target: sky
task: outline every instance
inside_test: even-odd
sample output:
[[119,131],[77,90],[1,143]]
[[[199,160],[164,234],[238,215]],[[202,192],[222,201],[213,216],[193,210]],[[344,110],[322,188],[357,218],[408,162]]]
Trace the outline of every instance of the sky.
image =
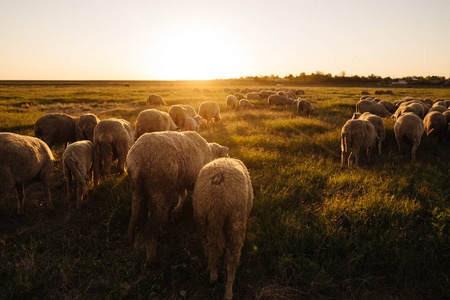
[[423,76],[433,75],[450,77],[450,0],[369,0],[219,0],[88,0],[0,0],[0,80],[183,80],[229,78],[266,75],[283,76],[315,73],[319,71],[324,73],[366,76],[373,74],[384,77]]

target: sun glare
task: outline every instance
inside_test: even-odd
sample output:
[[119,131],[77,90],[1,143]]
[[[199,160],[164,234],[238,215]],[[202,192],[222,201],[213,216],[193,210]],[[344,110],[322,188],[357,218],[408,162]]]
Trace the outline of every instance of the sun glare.
[[[178,26],[159,35],[157,47],[153,46],[150,52],[150,60],[153,67],[156,66],[160,79],[179,80],[202,80],[220,78],[228,78],[236,76],[236,66],[241,63],[237,49],[236,43],[231,40],[231,36],[224,32],[205,25],[195,24]],[[156,70],[149,70],[149,72],[155,73]]]

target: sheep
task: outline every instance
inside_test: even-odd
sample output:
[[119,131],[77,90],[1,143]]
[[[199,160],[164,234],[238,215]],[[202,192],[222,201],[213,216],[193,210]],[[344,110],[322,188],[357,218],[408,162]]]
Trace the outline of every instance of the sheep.
[[177,125],[174,122],[168,113],[154,109],[148,109],[141,111],[138,115],[135,126],[135,130],[134,135],[135,139],[138,139],[142,134],[150,132],[161,131],[168,131],[166,130],[174,131],[178,129]]
[[424,132],[425,130],[427,136],[431,137],[436,136],[443,137],[446,133],[448,123],[446,118],[441,112],[437,111],[432,111],[426,115],[423,121],[424,127]]
[[76,139],[79,141],[84,140],[88,140],[92,142],[93,142],[93,132],[95,128],[95,127],[98,123],[100,121],[96,115],[89,113],[88,114],[84,114],[78,118],[76,122],[75,121],[76,135]]
[[210,128],[212,121],[213,118],[216,124],[217,123],[221,121],[220,109],[218,104],[216,102],[212,101],[207,101],[201,103],[198,110],[198,114],[202,117],[207,121],[207,127]]
[[413,143],[411,151],[411,156],[413,161],[415,160],[417,147],[420,145],[421,140],[424,130],[424,126],[422,120],[415,114],[410,112],[401,115],[396,121],[394,125],[394,130],[395,136],[398,146],[399,151],[401,154],[403,143],[405,138]]
[[233,299],[233,286],[236,270],[239,264],[241,251],[245,238],[247,223],[253,203],[253,191],[250,177],[247,169],[241,160],[230,158],[219,158],[209,163],[202,168],[198,176],[193,193],[193,213],[202,241],[204,253],[208,261],[208,268],[210,272],[210,283],[216,282],[218,278],[218,266],[220,258],[223,254],[227,272],[224,299]]
[[146,101],[146,105],[149,106],[167,106],[167,104],[162,98],[160,95],[152,94],[150,95],[149,95]]
[[54,209],[51,199],[50,190],[49,189],[54,162],[54,158],[48,145],[41,140],[35,137],[21,135],[13,133],[3,132],[0,135],[0,199],[4,199],[7,194],[14,186],[17,192],[17,211],[18,215],[23,215],[24,195],[24,184],[33,180],[39,180],[42,185],[46,204],[49,209]]
[[34,128],[35,136],[39,138],[45,142],[51,149],[55,143],[64,143],[64,148],[69,143],[77,141],[75,125],[77,118],[66,114],[60,113],[49,113],[39,118],[35,123]]
[[368,100],[360,100],[356,105],[356,112],[360,113],[369,112],[373,114],[377,115],[381,117],[391,117],[392,114],[381,104]]
[[109,175],[111,168],[112,161],[118,158],[118,168],[121,175],[124,171],[124,165],[128,151],[134,143],[134,129],[128,121],[122,119],[110,118],[112,119],[101,120],[94,129],[94,186],[98,185],[100,174],[100,170],[102,166],[102,160],[103,162],[103,175]]
[[366,91],[361,91],[361,93],[359,94],[364,95],[370,95],[370,92]]
[[254,106],[251,102],[246,99],[242,99],[239,101],[239,105],[241,109],[253,109],[254,107]]
[[274,94],[276,94],[276,92],[269,90],[263,90],[260,92],[260,96],[264,99],[266,99],[270,96]]
[[315,110],[309,101],[303,99],[299,99],[299,100],[297,103],[297,111],[298,115],[303,116],[308,116],[312,114]]
[[[344,167],[346,159],[348,162],[348,167],[352,167],[352,161],[354,158],[354,166],[358,167],[359,154],[360,150],[367,150],[368,159],[370,162],[370,151],[375,145],[379,139],[375,131],[374,127],[369,121],[356,119],[351,119],[346,122],[343,127],[341,131],[341,166]],[[347,154],[350,152],[350,155]]]
[[183,128],[185,125],[185,121],[187,117],[195,118],[197,120],[200,118],[193,107],[188,105],[174,105],[172,106],[171,106],[168,112],[170,116],[174,122],[179,128]]
[[201,123],[203,119],[201,116],[197,115],[197,116],[193,118],[189,117],[186,118],[185,123],[182,129],[182,131],[197,131],[199,130],[199,126]]
[[227,108],[230,108],[232,110],[236,109],[236,108],[238,105],[238,101],[236,97],[232,95],[228,95],[226,98],[226,104]]
[[446,118],[448,124],[449,122],[450,124],[450,110],[445,111],[443,114]]
[[244,99],[246,97],[241,93],[237,93],[239,92],[235,93],[234,95],[237,99],[238,100]]
[[193,188],[199,172],[202,167],[214,159],[221,157],[227,157],[228,148],[215,143],[209,143],[197,133],[192,131],[181,132],[165,131],[144,134],[138,139],[129,152],[126,161],[126,169],[133,185],[132,210],[127,233],[128,240],[131,244],[134,240],[136,223],[140,214],[140,209],[148,209],[148,218],[144,233],[144,237],[146,249],[146,260],[149,264],[155,261],[158,236],[160,235],[167,221],[173,193],[177,192],[179,196],[179,201],[173,212],[180,213],[186,194],[186,190]]
[[443,107],[445,106],[438,105],[434,105],[436,106],[431,107],[429,111],[429,113],[434,111],[438,112],[443,113],[448,110],[446,109],[448,108]]
[[374,126],[375,130],[376,133],[379,139],[378,140],[378,151],[380,156],[382,152],[382,143],[384,142],[385,138],[385,128],[384,123],[382,118],[373,114],[367,112],[362,114],[356,113],[353,115],[353,119],[367,120],[368,121]]
[[255,100],[257,101],[262,100],[262,99],[258,92],[250,92],[246,94],[247,101],[248,100]]
[[420,119],[419,113],[415,107],[407,105],[401,105],[391,117],[391,118],[395,119],[394,120],[399,118],[402,115],[406,113],[413,113],[419,117]]
[[94,152],[94,144],[88,140],[82,140],[71,144],[67,147],[62,156],[62,160],[63,171],[65,176],[67,189],[67,194],[66,201],[71,201],[76,191],[77,201],[76,200],[77,209],[81,208],[83,199],[87,194],[87,185],[85,179],[88,174],[92,180],[92,167]]
[[378,103],[383,105],[389,113],[393,114],[397,110],[397,106],[391,102],[384,100],[382,100],[379,102]]
[[268,97],[267,103],[267,107],[271,107],[269,106],[274,105],[276,106],[293,104],[295,102],[291,99],[289,99],[286,97],[278,95],[272,95]]
[[297,96],[301,95],[305,95],[305,92],[303,90],[299,89],[295,91],[295,93]]

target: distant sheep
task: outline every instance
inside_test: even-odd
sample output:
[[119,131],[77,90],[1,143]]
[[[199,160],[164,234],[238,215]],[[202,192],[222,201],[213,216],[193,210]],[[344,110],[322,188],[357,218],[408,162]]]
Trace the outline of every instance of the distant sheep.
[[297,111],[298,115],[303,116],[309,116],[314,113],[315,109],[314,109],[309,101],[302,99],[300,99],[297,104]]
[[14,186],[17,192],[17,212],[19,215],[23,214],[24,196],[24,183],[36,180],[39,180],[42,184],[45,200],[49,209],[54,209],[51,199],[50,192],[51,175],[54,163],[54,158],[48,145],[38,138],[11,133],[3,132],[0,135],[0,199],[4,199],[7,194]]
[[364,95],[369,95],[371,94],[367,91],[361,91],[361,93],[359,94]]
[[208,260],[208,266],[210,273],[210,283],[218,280],[218,265],[223,254],[227,272],[224,299],[233,299],[233,286],[236,270],[239,264],[242,247],[244,243],[247,224],[253,202],[253,191],[250,177],[247,168],[240,160],[231,158],[219,158],[209,163],[202,168],[198,176],[193,193],[193,200],[194,218],[197,224],[201,237],[205,255]]
[[445,136],[448,124],[446,117],[440,112],[438,111],[432,111],[426,115],[423,121],[424,126],[424,130],[427,135],[427,136],[432,137],[436,136],[440,137],[444,137]]
[[238,105],[238,101],[236,97],[232,95],[228,95],[226,98],[226,104],[227,108],[232,109],[230,110],[234,110],[236,109]]
[[239,101],[239,105],[241,109],[253,109],[254,107],[254,106],[251,102],[246,99],[242,99]]
[[258,92],[250,92],[246,94],[247,101],[248,100],[252,100],[257,101],[262,100],[262,99]]
[[277,95],[272,95],[268,97],[267,103],[267,107],[271,106],[272,105],[278,106],[285,105],[283,106],[289,105],[294,103],[295,102],[291,99],[286,98],[288,97]]
[[193,189],[199,173],[202,167],[214,159],[227,156],[228,148],[214,143],[209,143],[197,133],[192,131],[182,132],[165,131],[145,134],[139,138],[129,151],[126,162],[126,168],[133,186],[132,211],[127,236],[130,242],[134,242],[135,230],[141,209],[149,209],[144,214],[149,216],[144,231],[144,238],[147,255],[146,261],[150,263],[155,261],[158,239],[167,222],[174,191],[179,194],[179,202],[173,212],[180,212],[186,195],[186,189]]
[[77,208],[80,209],[82,205],[82,200],[87,194],[87,185],[85,180],[87,175],[92,179],[92,167],[94,152],[94,146],[92,142],[87,140],[82,140],[71,144],[67,147],[62,156],[62,160],[63,171],[65,176],[67,189],[67,195],[66,200],[71,201],[76,194],[76,199]]
[[378,137],[375,131],[374,127],[369,121],[356,119],[351,119],[346,122],[343,127],[341,131],[341,166],[344,167],[347,161],[349,167],[353,166],[358,167],[359,153],[362,149],[367,151],[368,158],[370,161],[370,151],[377,143]]
[[356,112],[360,113],[369,112],[373,114],[377,115],[381,117],[391,117],[392,114],[381,104],[368,100],[360,100],[356,105]]
[[295,93],[297,96],[301,95],[305,95],[305,92],[303,90],[299,89],[298,90],[297,89]]
[[381,155],[382,149],[382,143],[384,142],[385,138],[385,128],[384,123],[382,118],[373,114],[367,112],[362,114],[356,113],[354,114],[353,119],[367,120],[368,121],[374,126],[376,134],[377,134],[378,138],[378,149],[379,155]]
[[[102,169],[104,175],[109,175],[111,168],[112,161],[118,158],[118,168],[120,173],[124,173],[124,165],[128,151],[134,143],[134,130],[130,123],[127,120],[111,118],[99,122],[94,130],[94,186],[97,186],[100,176],[100,170]],[[103,163],[103,169],[102,166],[102,161]]]
[[160,95],[152,94],[150,95],[149,95],[146,101],[146,105],[149,106],[167,106],[166,102],[164,101]]
[[151,132],[160,131],[173,131],[178,129],[177,125],[174,122],[170,116],[167,112],[161,111],[154,109],[148,109],[141,111],[138,115],[135,126],[135,131],[134,136],[137,140],[142,134]]
[[202,117],[207,121],[207,127],[210,128],[213,118],[215,123],[221,122],[221,117],[219,105],[216,102],[212,101],[207,101],[201,103],[198,110],[198,114]]
[[88,114],[84,114],[78,118],[75,124],[76,132],[76,137],[78,141],[84,140],[88,140],[92,142],[93,142],[93,132],[95,128],[95,127],[98,123],[100,121],[96,115],[89,113]]
[[405,139],[407,139],[413,143],[411,153],[412,160],[415,160],[416,154],[417,149],[420,144],[422,136],[424,132],[424,127],[423,122],[416,114],[412,113],[405,113],[400,116],[396,121],[394,125],[394,130],[395,136],[398,146],[399,151],[401,154],[403,145]]
[[39,138],[45,142],[50,148],[56,143],[63,143],[65,147],[69,143],[77,141],[75,125],[77,118],[66,114],[60,113],[50,113],[43,116],[36,121],[34,127],[35,136]]
[[245,99],[245,96],[241,93],[235,93],[234,96],[235,96],[237,100]]

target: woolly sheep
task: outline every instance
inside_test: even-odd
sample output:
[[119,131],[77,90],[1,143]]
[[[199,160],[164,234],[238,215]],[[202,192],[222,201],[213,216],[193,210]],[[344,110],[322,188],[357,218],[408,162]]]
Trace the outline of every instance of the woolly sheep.
[[385,138],[385,128],[384,123],[382,118],[373,114],[367,112],[362,114],[356,113],[354,114],[353,119],[367,120],[368,121],[374,126],[375,130],[376,133],[379,139],[378,140],[378,149],[379,155],[381,155],[382,149],[382,143],[384,142]]
[[425,134],[430,137],[436,136],[443,137],[446,133],[448,123],[446,118],[441,112],[437,111],[432,111],[426,115],[423,121]]
[[146,101],[146,105],[149,106],[167,106],[166,102],[164,101],[160,95],[152,94],[150,95],[149,95]]
[[297,96],[300,95],[305,95],[305,92],[303,90],[299,89],[295,91],[295,92]]
[[76,122],[75,123],[76,133],[76,137],[78,141],[84,140],[88,140],[92,142],[93,142],[93,132],[95,128],[95,127],[98,123],[100,121],[96,115],[89,113],[88,114],[84,114],[78,118]]
[[254,107],[254,106],[249,100],[245,99],[241,99],[239,102],[239,105],[241,109],[253,109]]
[[208,128],[211,126],[212,120],[213,118],[215,122],[216,123],[220,121],[221,121],[220,109],[218,104],[216,102],[212,101],[207,101],[201,103],[198,110],[198,114],[206,120]]
[[370,92],[366,91],[361,91],[361,93],[359,94],[364,95],[370,95]]
[[391,117],[391,118],[395,119],[394,120],[399,118],[402,115],[406,113],[413,113],[419,117],[420,118],[419,114],[420,114],[416,109],[415,107],[407,105],[401,105],[395,112]]
[[374,147],[377,142],[378,138],[374,127],[369,121],[356,119],[351,119],[346,122],[343,127],[341,131],[341,166],[344,167],[347,159],[348,167],[352,167],[352,162],[354,158],[354,166],[358,167],[359,154],[360,150],[367,150],[368,158],[370,162],[370,150]]
[[360,100],[356,105],[356,112],[360,113],[369,112],[373,114],[377,115],[381,117],[391,117],[392,114],[381,104],[368,100]]
[[185,121],[187,117],[195,118],[197,121],[199,117],[200,118],[193,107],[188,105],[175,105],[171,106],[168,112],[170,116],[174,122],[179,128],[183,128],[185,125]]
[[226,104],[227,108],[229,108],[233,110],[238,106],[238,101],[236,97],[232,95],[228,95],[226,98]]
[[411,153],[412,160],[415,160],[417,147],[420,145],[421,140],[424,130],[424,126],[422,121],[416,114],[412,113],[405,113],[400,116],[396,121],[394,125],[394,130],[395,136],[398,146],[399,151],[401,154],[403,144],[405,138],[413,143]]
[[276,106],[293,104],[295,102],[291,99],[289,99],[286,97],[278,95],[272,95],[268,97],[267,103],[267,107],[274,105]]
[[438,112],[443,113],[448,110],[446,109],[448,108],[443,107],[445,106],[436,105],[436,106],[431,107],[429,111],[429,113],[434,111]]
[[17,192],[17,212],[20,216],[23,212],[24,198],[24,183],[36,180],[41,181],[45,200],[49,209],[54,209],[51,199],[49,185],[50,187],[51,178],[54,162],[54,158],[48,145],[38,138],[11,133],[3,132],[0,135],[0,199],[4,199],[7,194],[14,186]]
[[185,123],[182,129],[182,131],[197,131],[199,130],[199,126],[201,123],[203,119],[201,116],[197,115],[197,116],[193,118],[189,117],[186,118]]
[[208,266],[210,273],[210,283],[218,280],[218,265],[223,254],[227,272],[225,288],[225,299],[233,299],[233,291],[232,291],[236,270],[239,264],[241,251],[245,238],[247,223],[253,203],[253,193],[251,181],[247,168],[240,160],[231,158],[219,158],[209,163],[202,168],[198,176],[193,193],[193,202],[194,217],[200,233],[205,255],[208,260]]
[[244,99],[246,97],[241,93],[235,93],[234,95],[237,99],[238,100]]
[[173,131],[178,129],[177,125],[174,122],[170,116],[167,112],[161,111],[154,109],[148,109],[141,111],[138,115],[135,126],[135,131],[134,136],[137,140],[142,134],[150,132],[161,131],[166,131],[168,130]]
[[450,123],[450,111],[448,110],[446,111],[442,114],[446,117],[447,123]]
[[397,106],[393,103],[385,100],[382,100],[379,102],[378,103],[383,105],[386,109],[388,111],[392,114],[397,110]]
[[94,151],[94,146],[92,142],[88,140],[82,140],[71,144],[67,147],[62,156],[62,161],[63,171],[65,176],[67,189],[67,195],[66,200],[71,201],[76,194],[76,200],[77,208],[80,209],[82,204],[82,200],[87,194],[87,185],[85,179],[88,174],[91,179],[92,177],[92,167]]
[[258,92],[250,92],[246,94],[247,101],[248,100],[253,100],[257,101],[262,100],[262,99],[259,94]]
[[315,110],[312,106],[310,102],[306,100],[302,99],[300,99],[297,104],[297,111],[298,115],[303,116],[308,116],[312,114]]
[[60,113],[49,113],[39,118],[35,123],[34,128],[35,136],[39,138],[45,142],[50,148],[56,143],[64,143],[64,147],[69,143],[77,141],[76,132],[75,125],[77,118],[66,114]]
[[[128,151],[134,143],[134,129],[128,121],[122,119],[110,118],[112,119],[101,120],[94,129],[94,186],[97,186],[100,175],[100,169],[102,168],[104,175],[109,175],[111,168],[112,161],[118,158],[118,168],[120,173],[124,173],[124,165]],[[103,163],[103,169],[102,166],[102,161]]]
[[173,192],[177,192],[180,200],[174,210],[175,214],[180,212],[186,195],[186,189],[193,189],[198,174],[203,166],[216,158],[227,156],[228,148],[214,143],[209,143],[197,133],[192,131],[180,132],[166,131],[143,134],[129,151],[126,162],[126,169],[133,185],[132,208],[130,222],[128,228],[127,237],[130,242],[134,241],[136,223],[139,217],[141,209],[147,208],[149,217],[144,232],[144,238],[146,249],[146,261],[150,263],[155,261],[158,238],[168,220],[168,214],[172,199]]

